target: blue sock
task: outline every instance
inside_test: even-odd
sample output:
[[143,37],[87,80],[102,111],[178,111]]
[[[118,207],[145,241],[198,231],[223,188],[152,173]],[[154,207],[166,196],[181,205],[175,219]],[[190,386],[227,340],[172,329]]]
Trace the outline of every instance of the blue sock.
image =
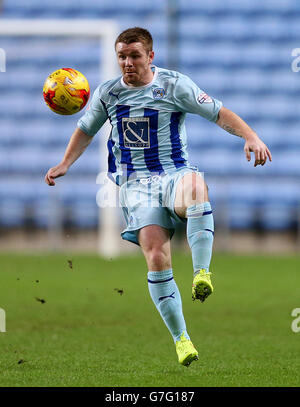
[[155,305],[172,336],[175,343],[179,339],[183,332],[187,339],[190,339],[186,330],[186,326],[182,310],[181,296],[175,281],[174,281],[172,269],[161,271],[148,271],[148,286],[151,297]]
[[213,241],[214,235],[214,224],[211,206],[209,202],[205,202],[193,205],[187,208],[187,238],[192,254],[192,258],[194,271],[194,275],[198,274],[200,269],[205,269],[208,273],[212,254]]

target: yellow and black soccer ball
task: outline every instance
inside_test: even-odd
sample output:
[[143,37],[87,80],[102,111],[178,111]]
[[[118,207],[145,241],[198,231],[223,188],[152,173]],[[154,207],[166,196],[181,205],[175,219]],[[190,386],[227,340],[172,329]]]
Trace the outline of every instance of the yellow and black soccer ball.
[[49,108],[55,113],[63,115],[72,115],[82,110],[87,103],[90,95],[90,89],[89,84],[85,76],[80,72],[72,68],[62,68],[55,71],[48,76],[43,87],[43,93],[44,99]]

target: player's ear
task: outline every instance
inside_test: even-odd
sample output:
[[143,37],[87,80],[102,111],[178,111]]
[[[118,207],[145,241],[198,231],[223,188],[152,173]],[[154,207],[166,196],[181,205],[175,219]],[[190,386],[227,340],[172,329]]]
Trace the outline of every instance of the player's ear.
[[154,58],[154,51],[152,50],[153,51],[149,51],[149,56],[148,54],[149,62],[151,64]]

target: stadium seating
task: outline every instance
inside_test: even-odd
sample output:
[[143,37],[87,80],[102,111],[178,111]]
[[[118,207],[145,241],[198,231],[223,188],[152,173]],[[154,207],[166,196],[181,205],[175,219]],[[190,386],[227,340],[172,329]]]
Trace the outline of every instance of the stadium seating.
[[[300,136],[300,100],[300,74],[292,71],[292,49],[299,48],[300,24],[300,3],[296,0],[275,1],[271,0],[217,0],[188,2],[184,0],[178,0],[177,26],[179,34],[177,69],[191,77],[205,91],[223,102],[224,106],[236,112],[249,123],[269,146],[273,155],[273,164],[255,168],[245,160],[242,140],[225,132],[214,124],[192,115],[187,115],[188,146],[191,163],[197,165],[210,182],[210,197],[213,202],[231,204],[227,222],[234,228],[258,227],[274,230],[294,227],[299,218],[300,196],[299,176]],[[97,189],[95,181],[99,168],[99,138],[98,134],[83,156],[75,163],[67,177],[58,183],[64,187],[58,189],[57,195],[43,184],[44,172],[59,161],[80,114],[70,117],[56,115],[47,108],[42,98],[42,86],[48,74],[60,67],[71,65],[86,75],[93,91],[99,82],[99,64],[104,63],[98,39],[27,37],[1,37],[1,46],[7,54],[7,71],[0,74],[1,97],[0,102],[0,225],[10,227],[23,225],[31,217],[38,227],[51,226],[51,211],[57,202],[62,211],[55,214],[76,227],[93,227],[97,226],[98,208],[94,199]],[[45,3],[35,0],[4,0],[0,18],[114,18],[121,29],[140,24],[153,32],[156,55],[155,64],[168,68],[168,33],[167,2],[139,1],[83,0],[55,0]],[[78,177],[82,177],[86,180],[78,182]]]

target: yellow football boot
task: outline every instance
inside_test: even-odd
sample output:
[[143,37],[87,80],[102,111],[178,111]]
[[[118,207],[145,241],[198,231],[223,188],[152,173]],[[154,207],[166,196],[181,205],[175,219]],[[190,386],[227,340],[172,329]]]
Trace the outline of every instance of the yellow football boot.
[[192,297],[193,301],[197,299],[198,299],[202,302],[204,302],[207,297],[213,292],[213,287],[210,278],[211,273],[206,271],[205,269],[200,269],[199,272],[194,278],[192,286]]
[[181,365],[188,367],[191,363],[192,361],[197,360],[198,360],[198,353],[196,349],[194,347],[191,341],[186,338],[185,339],[184,332],[181,336],[179,341],[176,341],[176,351],[178,356],[178,360]]

